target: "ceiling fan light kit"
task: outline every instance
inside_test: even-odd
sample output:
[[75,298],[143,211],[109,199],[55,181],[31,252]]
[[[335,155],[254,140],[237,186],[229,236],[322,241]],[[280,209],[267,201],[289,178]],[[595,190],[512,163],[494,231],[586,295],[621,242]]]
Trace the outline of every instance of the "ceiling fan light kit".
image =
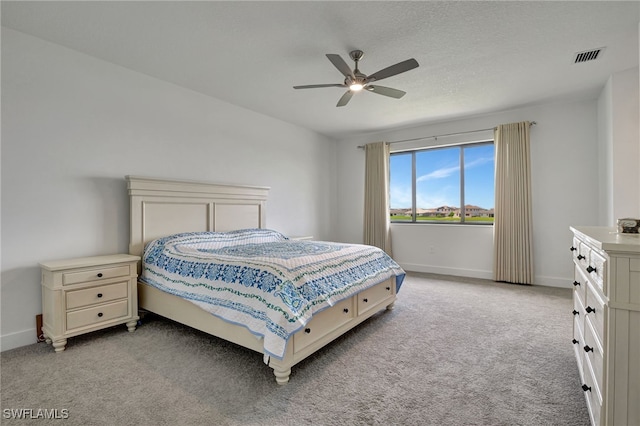
[[332,64],[346,77],[342,84],[318,84],[312,85],[294,86],[294,89],[325,88],[328,87],[342,87],[348,89],[346,93],[341,97],[336,106],[338,107],[345,106],[350,100],[353,94],[365,90],[374,93],[398,99],[407,93],[400,90],[382,86],[372,85],[371,83],[405,72],[418,67],[418,62],[413,58],[401,62],[383,69],[368,76],[362,73],[358,67],[359,61],[364,57],[364,52],[360,50],[354,50],[349,53],[350,58],[356,63],[353,71],[339,54],[325,54]]

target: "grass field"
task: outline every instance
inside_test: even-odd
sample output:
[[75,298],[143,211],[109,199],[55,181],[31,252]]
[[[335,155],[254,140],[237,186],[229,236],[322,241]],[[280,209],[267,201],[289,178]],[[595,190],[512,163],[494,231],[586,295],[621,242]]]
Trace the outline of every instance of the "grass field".
[[[419,216],[416,218],[416,222],[441,222],[460,223],[460,217],[431,217]],[[471,222],[494,223],[494,218],[492,217],[465,217],[465,223]],[[411,222],[411,216],[400,215],[391,216],[391,222]]]

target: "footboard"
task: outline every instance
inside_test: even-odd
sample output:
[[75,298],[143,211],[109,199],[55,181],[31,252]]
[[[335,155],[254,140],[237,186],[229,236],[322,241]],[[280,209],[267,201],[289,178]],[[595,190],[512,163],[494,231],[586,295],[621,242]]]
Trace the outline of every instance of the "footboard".
[[268,365],[273,368],[277,383],[284,386],[288,381],[292,366],[299,362],[383,309],[391,310],[396,299],[396,289],[395,276],[384,282],[365,290],[326,309],[314,315],[305,328],[294,334],[289,342],[285,356],[282,361],[271,357]]

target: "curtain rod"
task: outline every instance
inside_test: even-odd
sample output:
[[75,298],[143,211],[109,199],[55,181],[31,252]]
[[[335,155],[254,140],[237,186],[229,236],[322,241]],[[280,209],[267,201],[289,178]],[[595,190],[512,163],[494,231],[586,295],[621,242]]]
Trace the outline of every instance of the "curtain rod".
[[[442,137],[458,135],[471,133],[475,133],[485,131],[494,130],[498,127],[489,128],[469,131],[460,132],[445,134],[430,136],[421,137],[409,139],[392,141],[388,142],[390,144],[404,142],[408,142],[427,139],[433,138],[437,140],[438,137]],[[365,146],[364,145],[360,145],[356,147],[364,150]],[[529,123],[532,126],[537,124],[536,120]]]

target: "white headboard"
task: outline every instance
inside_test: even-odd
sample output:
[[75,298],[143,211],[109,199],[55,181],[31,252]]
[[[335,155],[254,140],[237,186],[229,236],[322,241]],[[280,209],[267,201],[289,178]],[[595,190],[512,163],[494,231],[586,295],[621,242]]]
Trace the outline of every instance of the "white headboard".
[[264,228],[266,219],[265,208],[269,187],[230,185],[194,181],[172,180],[144,177],[126,176],[130,201],[130,237],[129,254],[142,255],[145,244],[157,238],[181,232],[216,231],[220,232],[248,228]]

